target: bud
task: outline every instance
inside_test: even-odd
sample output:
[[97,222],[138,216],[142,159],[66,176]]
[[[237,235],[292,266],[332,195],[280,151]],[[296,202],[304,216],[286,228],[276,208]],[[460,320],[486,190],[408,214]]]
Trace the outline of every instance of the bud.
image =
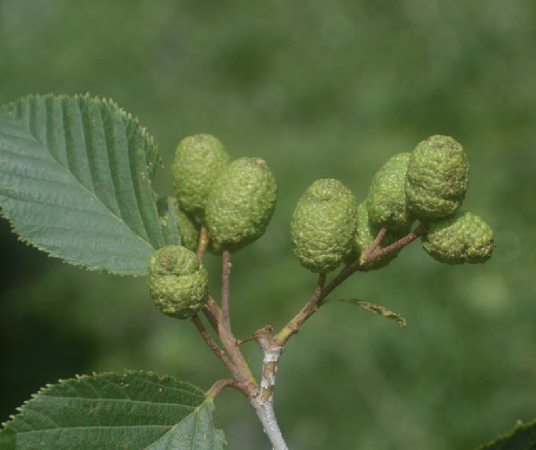
[[[365,200],[357,207],[357,232],[353,243],[353,247],[351,255],[347,262],[361,258],[363,262],[366,252],[374,241],[381,227],[371,222],[368,214],[367,201]],[[366,271],[379,269],[388,265],[398,254],[399,250],[373,260],[362,265],[361,270]],[[388,230],[376,250],[380,250],[394,243],[406,235],[410,228],[403,230]]]
[[197,218],[203,219],[207,197],[212,190],[215,181],[228,164],[229,158],[221,142],[213,136],[206,134],[198,134],[186,138],[181,141],[176,149],[174,162],[171,168],[175,189],[180,207]]
[[330,179],[322,179],[314,182],[305,192],[298,202],[293,214],[291,225],[291,239],[294,252],[302,265],[315,273],[325,274],[337,268],[352,249],[352,243],[356,230],[356,219],[357,211],[355,198],[351,191],[338,180]]
[[195,316],[208,299],[208,280],[207,273],[201,262],[193,252],[182,246],[167,246],[156,251],[149,260],[149,276],[148,280],[150,293],[157,307],[166,315],[181,319],[185,319]]
[[435,135],[419,143],[411,155],[408,166],[406,182],[406,193],[410,210],[421,220],[430,221],[445,217],[459,209],[464,200],[468,182],[469,163],[463,147],[451,137]]
[[214,249],[234,251],[256,240],[264,233],[273,213],[277,197],[277,188],[274,176],[263,159],[257,158],[241,158],[231,163],[216,181],[213,189],[208,198],[206,206],[206,224],[211,236]]
[[473,263],[483,263],[491,257],[494,247],[493,230],[483,219],[469,212],[459,211],[452,215],[429,224],[426,234],[422,236],[422,244],[426,252],[436,260],[443,263],[452,264]]
[[384,227],[388,229],[407,230],[414,220],[414,218],[408,209],[407,204],[405,188],[406,176],[410,153],[401,153],[389,159],[380,169],[373,178],[369,191],[367,199],[367,205],[369,217],[372,222],[380,227]]

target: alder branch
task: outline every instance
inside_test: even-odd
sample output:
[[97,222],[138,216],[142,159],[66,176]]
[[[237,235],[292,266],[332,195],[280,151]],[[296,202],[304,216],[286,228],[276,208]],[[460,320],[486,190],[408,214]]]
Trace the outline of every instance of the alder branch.
[[283,347],[278,345],[271,336],[269,328],[265,327],[254,334],[255,339],[259,344],[263,352],[263,362],[261,383],[254,397],[250,398],[250,402],[255,410],[260,421],[272,445],[274,450],[288,450],[277,421],[273,405],[274,403],[274,393],[279,359],[283,351]]
[[231,387],[238,390],[244,395],[248,397],[249,393],[248,392],[241,383],[234,379],[223,379],[215,382],[209,390],[207,391],[206,396],[212,400],[214,400],[217,395],[221,392],[221,390],[227,387]]
[[230,323],[230,307],[229,303],[230,285],[230,274],[232,265],[230,261],[230,252],[224,249],[222,259],[222,288],[221,299],[222,321],[224,327],[230,332],[231,328]]
[[237,370],[238,374],[233,374],[238,381],[246,384],[248,390],[251,394],[257,389],[257,382],[251,371],[249,366],[238,346],[239,342],[234,336],[231,330],[223,326],[222,315],[222,311],[211,296],[203,307],[203,311],[208,320],[217,333],[220,340]]
[[302,324],[317,310],[319,301],[321,300],[321,296],[323,291],[326,279],[326,274],[320,274],[318,280],[316,289],[311,299],[299,312],[274,338],[274,343],[278,346],[282,347],[288,340],[291,336],[297,333]]
[[274,337],[274,341],[277,345],[282,346],[289,340],[291,336],[297,333],[305,321],[315,313],[322,304],[322,301],[336,288],[354,273],[362,269],[363,265],[375,259],[401,249],[409,244],[423,234],[425,230],[425,225],[421,223],[416,229],[395,243],[380,250],[376,250],[388,230],[381,228],[370,247],[365,252],[366,259],[362,262],[358,259],[345,267],[328,285],[319,289],[318,285],[312,298],[288,324]]
[[366,250],[365,255],[365,260],[369,259],[371,254],[375,253],[374,252],[380,244],[387,231],[387,229],[385,228],[381,228],[371,246]]
[[221,350],[217,344],[213,339],[206,329],[198,316],[196,315],[191,319],[193,323],[196,327],[203,338],[209,347],[218,358],[235,377],[240,374],[236,368],[229,359],[228,359],[223,350]]
[[418,227],[413,231],[399,240],[392,244],[380,250],[371,253],[365,262],[369,262],[388,254],[397,251],[402,248],[406,246],[419,237],[425,232],[425,225],[421,222]]
[[221,311],[218,305],[211,296],[208,300],[203,307],[203,312],[214,330],[218,334],[219,327],[219,323],[221,320]]

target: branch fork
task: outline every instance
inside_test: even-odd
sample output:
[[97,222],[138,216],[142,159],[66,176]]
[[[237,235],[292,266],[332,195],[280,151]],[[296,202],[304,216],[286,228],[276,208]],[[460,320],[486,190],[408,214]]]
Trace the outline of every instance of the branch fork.
[[[351,299],[327,299],[328,295],[354,273],[362,269],[364,264],[389,253],[400,250],[423,234],[425,227],[422,223],[416,229],[395,243],[380,250],[378,248],[387,230],[382,228],[371,245],[363,255],[362,260],[358,259],[344,267],[338,275],[326,285],[326,274],[320,274],[314,294],[306,305],[276,334],[272,336],[273,326],[267,325],[260,329],[251,337],[244,339],[236,339],[231,328],[230,317],[230,275],[232,266],[229,251],[223,251],[221,308],[211,296],[203,308],[203,312],[221,342],[223,350],[216,342],[205,328],[199,317],[195,316],[192,321],[212,351],[232,374],[234,379],[217,380],[206,395],[213,400],[224,387],[233,387],[246,396],[254,409],[271,443],[274,450],[288,450],[277,422],[273,405],[277,371],[279,360],[289,339],[298,332],[303,323],[323,305],[338,300],[354,303],[395,320],[404,325],[403,319],[382,307]],[[242,344],[253,340],[258,343],[263,353],[262,377],[259,385],[253,374],[239,347]],[[203,225],[197,254],[203,259],[209,240],[209,235]]]

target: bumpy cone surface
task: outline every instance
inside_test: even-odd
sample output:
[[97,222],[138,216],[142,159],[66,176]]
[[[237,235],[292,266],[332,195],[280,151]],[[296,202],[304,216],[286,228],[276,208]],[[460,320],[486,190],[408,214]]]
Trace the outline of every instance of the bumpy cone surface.
[[443,263],[452,264],[473,263],[483,263],[491,257],[494,247],[493,230],[483,219],[469,212],[460,211],[450,216],[429,224],[427,232],[422,238],[423,248],[436,260]]
[[436,220],[449,215],[458,210],[464,200],[468,182],[469,163],[463,147],[451,137],[436,135],[421,142],[412,153],[409,161],[406,182],[406,193],[410,210],[420,219],[424,221]]
[[376,225],[390,229],[405,230],[410,226],[414,219],[407,206],[405,187],[407,169],[410,157],[410,153],[401,153],[389,159],[376,174],[373,179],[370,187],[367,199],[367,207],[370,220]]
[[302,265],[315,273],[327,273],[338,267],[351,250],[356,230],[356,221],[357,211],[355,198],[351,191],[338,180],[330,179],[322,179],[316,181],[307,189],[295,208],[291,224],[291,239],[294,252]]
[[149,275],[148,282],[151,295],[156,305],[164,314],[181,319],[186,319],[194,316],[202,307],[208,299],[208,280],[207,273],[201,262],[193,252],[182,246],[168,246],[160,249],[153,254],[149,263]]
[[[353,244],[351,256],[353,260],[360,258],[364,258],[365,253],[374,241],[381,227],[378,226],[369,220],[367,201],[365,200],[358,206],[357,213],[357,232]],[[363,265],[361,270],[368,271],[382,268],[389,264],[398,255],[397,251],[375,259]],[[410,228],[403,230],[388,230],[376,250],[380,250],[394,243],[406,235]]]
[[215,181],[229,163],[229,157],[220,141],[213,136],[206,134],[198,134],[183,139],[179,144],[176,150],[172,171],[175,189],[180,207],[197,218],[203,218],[207,198],[213,187]]
[[216,251],[225,250],[234,251],[256,240],[264,233],[273,213],[277,197],[277,188],[275,179],[264,160],[257,158],[242,158],[232,162],[215,182],[214,188],[208,198],[206,206],[206,224],[213,242],[212,248]]
[[[178,226],[181,238],[181,244],[188,249],[192,251],[196,251],[198,246],[200,233],[199,229],[194,219],[187,214],[180,210],[179,209],[177,216]],[[161,216],[160,220],[164,228],[167,223],[169,217],[169,213],[167,212]]]

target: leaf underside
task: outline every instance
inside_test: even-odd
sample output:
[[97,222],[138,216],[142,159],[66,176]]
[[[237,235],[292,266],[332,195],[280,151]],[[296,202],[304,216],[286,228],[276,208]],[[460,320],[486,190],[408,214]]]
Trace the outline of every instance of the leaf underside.
[[110,101],[97,99],[86,95],[73,97],[35,96],[23,98],[0,109],[0,205],[4,216],[10,220],[15,231],[25,241],[72,264],[79,265],[91,270],[101,270],[124,275],[146,275],[149,258],[154,251],[165,244],[164,235],[159,222],[155,199],[151,186],[160,159],[152,139],[137,121]]
[[536,420],[534,420],[527,424],[523,424],[521,421],[517,423],[514,429],[509,434],[497,437],[499,438],[478,448],[478,450],[536,450]]
[[211,413],[213,405],[206,397],[203,391],[188,383],[150,373],[140,372],[128,372],[123,375],[108,373],[61,381],[42,390],[23,406],[18,414],[9,421],[0,432],[0,449],[5,450],[214,450],[222,450],[225,441],[223,432],[214,428]]

